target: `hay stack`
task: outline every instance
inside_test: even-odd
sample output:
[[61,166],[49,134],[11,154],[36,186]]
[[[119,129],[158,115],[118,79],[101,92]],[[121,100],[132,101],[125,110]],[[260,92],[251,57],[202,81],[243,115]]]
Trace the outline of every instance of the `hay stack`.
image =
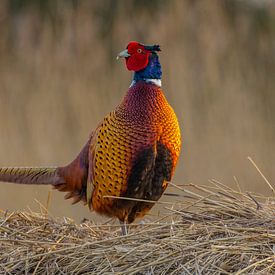
[[173,204],[166,203],[162,212],[166,212],[166,216],[154,222],[132,225],[128,236],[120,236],[120,227],[112,224],[104,225],[97,225],[86,221],[78,225],[69,219],[57,220],[52,218],[45,214],[29,212],[3,213],[0,222],[0,273],[13,274],[116,274],[227,274],[231,273],[240,274],[252,273],[257,274],[275,274],[275,198],[266,198],[233,190],[213,180],[210,186],[199,186],[191,184],[187,186],[173,186],[180,190]]

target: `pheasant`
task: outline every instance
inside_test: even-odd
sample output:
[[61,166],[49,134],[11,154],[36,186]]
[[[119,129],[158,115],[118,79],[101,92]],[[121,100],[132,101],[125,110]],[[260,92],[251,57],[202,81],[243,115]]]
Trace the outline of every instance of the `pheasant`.
[[181,142],[180,130],[176,115],[166,99],[161,88],[161,79],[162,73],[157,52],[161,51],[159,45],[147,46],[134,41],[129,43],[126,49],[118,54],[118,58],[125,58],[127,70],[134,71],[133,80],[122,102],[111,112],[103,120],[91,134],[88,141],[79,154],[71,163],[65,166],[48,168],[36,167],[25,168],[17,167],[0,168],[0,181],[24,184],[48,184],[60,191],[67,192],[65,199],[73,198],[73,204],[82,201],[97,213],[111,217],[117,217],[121,224],[122,234],[127,235],[128,225],[138,217],[143,217],[153,206],[155,201],[159,200],[166,188],[174,173],[180,152]]

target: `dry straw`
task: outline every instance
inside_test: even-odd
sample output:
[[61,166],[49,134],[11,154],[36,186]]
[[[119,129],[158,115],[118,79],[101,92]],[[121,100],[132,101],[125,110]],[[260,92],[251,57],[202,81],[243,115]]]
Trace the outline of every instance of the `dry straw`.
[[6,213],[2,212],[2,216],[0,220],[0,273],[9,274],[159,274],[275,274],[275,202],[274,197],[269,198],[254,194],[243,193],[232,189],[215,180],[211,180],[209,185],[201,186],[190,184],[183,186],[171,185],[178,190],[173,204],[163,204],[163,218],[150,223],[143,223],[132,225],[128,236],[121,236],[119,226],[115,224],[97,225],[85,220],[79,226],[69,219],[56,220],[45,213],[22,212]]

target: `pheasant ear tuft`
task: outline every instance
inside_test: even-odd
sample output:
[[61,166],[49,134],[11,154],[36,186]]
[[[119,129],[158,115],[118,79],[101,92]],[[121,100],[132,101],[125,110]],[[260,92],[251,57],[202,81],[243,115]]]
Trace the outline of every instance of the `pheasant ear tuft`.
[[150,46],[144,46],[146,50],[151,51],[152,52],[161,51],[160,46],[161,45],[154,45]]

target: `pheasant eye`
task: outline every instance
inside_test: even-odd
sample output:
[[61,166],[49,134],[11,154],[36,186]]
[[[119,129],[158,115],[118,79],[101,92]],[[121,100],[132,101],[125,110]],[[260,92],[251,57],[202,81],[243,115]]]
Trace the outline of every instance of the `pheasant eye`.
[[137,49],[138,54],[139,53],[142,53],[142,49],[138,48],[140,49]]

